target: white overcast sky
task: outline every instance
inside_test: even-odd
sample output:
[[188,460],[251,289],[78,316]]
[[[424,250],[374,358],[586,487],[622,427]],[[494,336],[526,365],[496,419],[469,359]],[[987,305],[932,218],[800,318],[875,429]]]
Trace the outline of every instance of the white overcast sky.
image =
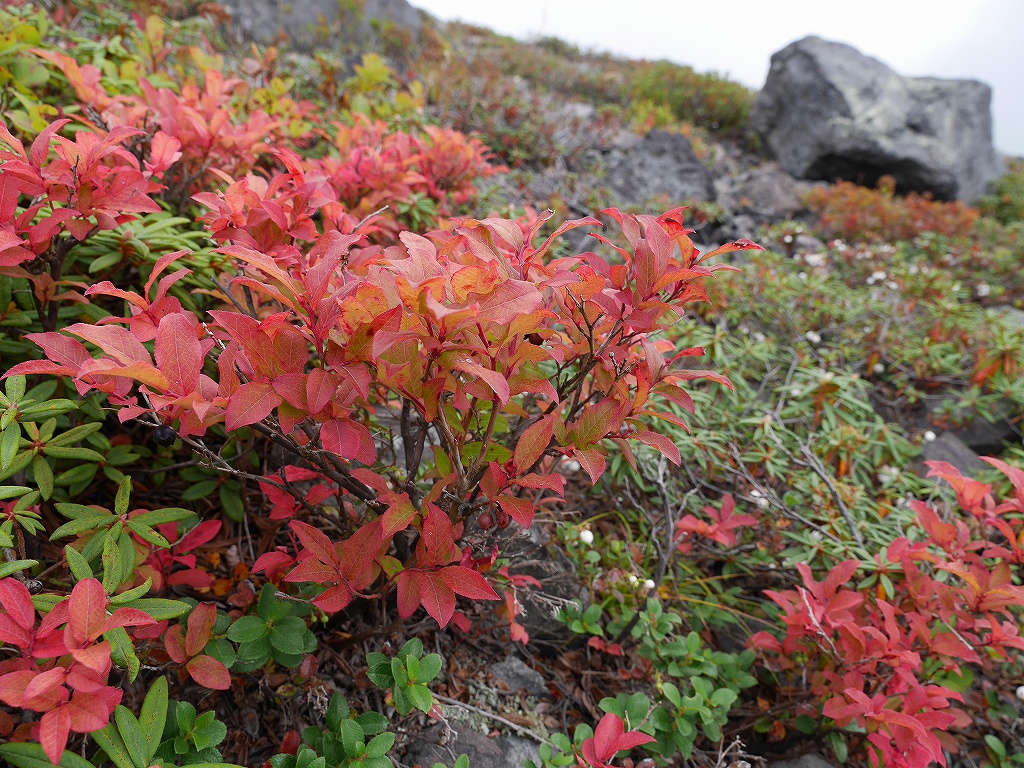
[[855,3],[832,0],[593,0],[410,0],[415,5],[444,20],[458,19],[520,38],[553,35],[589,49],[654,60],[663,58],[704,71],[719,71],[755,89],[763,86],[771,54],[793,41],[809,34],[848,43],[881,60],[901,74],[983,80],[992,87],[995,142],[1001,152],[1024,156],[1024,0],[859,0]]

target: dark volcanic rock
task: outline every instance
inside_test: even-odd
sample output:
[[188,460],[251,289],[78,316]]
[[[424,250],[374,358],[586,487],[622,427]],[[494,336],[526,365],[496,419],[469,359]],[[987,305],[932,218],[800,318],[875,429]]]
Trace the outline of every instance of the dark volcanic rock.
[[992,144],[991,89],[978,81],[901,77],[880,61],[864,55],[847,45],[807,36],[774,54],[767,80],[752,109],[751,124],[786,171],[800,178],[834,181],[840,178],[871,186],[884,174],[896,178],[898,192],[929,191],[937,198],[973,201],[983,193],[988,182],[1000,174],[1003,165]]
[[454,758],[463,753],[468,756],[470,767],[503,768],[520,768],[526,760],[531,760],[536,764],[540,763],[538,743],[519,736],[501,735],[491,738],[470,728],[467,724],[456,723],[456,733],[451,734],[444,745],[440,744],[442,732],[440,728],[433,728],[411,746],[404,757],[403,764],[413,766],[430,766],[439,761],[450,766]]
[[653,198],[666,197],[669,206],[677,206],[689,201],[714,201],[715,193],[710,172],[693,151],[690,140],[684,135],[654,130],[643,137],[630,133],[623,133],[604,159],[606,182],[622,203],[642,205]]
[[734,215],[750,215],[760,224],[772,224],[807,212],[801,200],[802,195],[819,184],[795,179],[774,163],[767,164],[714,180],[718,202]]
[[221,4],[232,16],[231,29],[240,39],[264,45],[273,43],[283,36],[298,50],[307,52],[317,49],[334,49],[338,44],[375,35],[383,25],[407,35],[411,44],[418,40],[423,23],[423,14],[404,0],[364,0],[348,11],[345,4],[336,0],[224,0]]
[[933,441],[923,445],[922,454],[914,463],[914,469],[923,476],[928,471],[925,462],[930,461],[944,461],[952,465],[966,475],[973,475],[990,467],[980,460],[979,456],[952,433],[944,432]]

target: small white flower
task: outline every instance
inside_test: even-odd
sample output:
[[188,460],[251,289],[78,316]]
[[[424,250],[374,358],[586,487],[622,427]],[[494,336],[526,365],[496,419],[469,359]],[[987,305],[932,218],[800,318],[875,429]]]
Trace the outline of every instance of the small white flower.
[[765,341],[766,337],[764,333],[757,331],[759,332],[754,332],[753,337],[756,342],[760,343]]
[[770,503],[767,498],[762,497],[755,499],[755,505],[761,509],[765,509],[769,507]]
[[812,330],[805,333],[805,339],[813,344],[817,344],[821,342],[821,335]]
[[562,461],[562,467],[565,472],[572,473],[578,472],[581,468],[581,464],[575,460],[570,459]]
[[916,275],[920,271],[918,266],[916,264],[912,265],[908,268],[908,273],[912,275]]
[[654,580],[650,579],[646,579],[643,584],[644,589],[648,590],[653,590],[656,586]]
[[755,499],[758,498],[762,497],[762,495],[760,491],[756,489],[750,491],[750,496]]
[[793,242],[793,238],[792,236],[787,234],[783,238],[783,242],[787,244],[789,244]]
[[823,253],[812,253],[804,255],[804,262],[811,267],[818,267],[824,264],[825,257]]
[[991,287],[986,283],[981,283],[976,286],[976,294],[980,297],[986,297],[990,295],[991,291]]
[[800,280],[805,281],[808,279],[807,273],[803,271],[800,271],[797,276]]
[[632,586],[636,586],[639,582],[638,577],[634,574],[629,574],[627,580]]
[[880,484],[887,484],[898,479],[901,473],[899,469],[888,465],[885,465],[879,469],[877,479]]
[[794,397],[799,397],[802,395],[802,391],[799,387],[794,387],[791,391],[791,396]]
[[961,290],[961,285],[958,281],[956,284],[955,282],[951,288],[951,291],[955,293]]
[[929,430],[923,433],[923,440],[926,442],[931,442],[935,441],[937,437],[934,431]]
[[811,538],[816,541],[820,541],[824,538],[821,532],[816,530],[812,530],[810,534]]
[[867,285],[873,285],[876,281],[874,277],[875,276],[869,276],[865,281]]
[[880,374],[884,373],[885,369],[885,365],[883,363],[879,362],[873,365],[873,372],[876,374]]
[[872,330],[872,326],[868,325],[864,325],[862,328],[863,333],[867,334],[871,332]]
[[1024,684],[1016,689],[1016,696],[1019,700],[1024,701]]
[[594,535],[592,531],[584,529],[579,534],[579,538],[582,543],[588,545],[592,544],[594,540]]
[[830,371],[826,371],[820,374],[820,381],[827,383],[831,382],[834,378],[834,374]]
[[890,281],[886,283],[886,285],[890,290],[894,290],[894,291],[899,289],[899,285],[896,281]]
[[887,272],[878,270],[872,273],[871,277],[876,281],[884,281],[887,276]]

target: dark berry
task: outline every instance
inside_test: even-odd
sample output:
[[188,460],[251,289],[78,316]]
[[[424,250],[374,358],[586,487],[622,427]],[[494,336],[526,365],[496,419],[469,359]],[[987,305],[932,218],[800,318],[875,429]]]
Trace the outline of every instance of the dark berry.
[[508,527],[510,520],[508,513],[504,509],[498,508],[496,518],[496,522],[499,529],[504,529]]
[[482,530],[487,531],[493,528],[495,522],[493,516],[489,510],[485,510],[480,515],[478,519],[478,525]]
[[154,440],[158,445],[166,447],[172,446],[178,437],[176,431],[170,426],[165,424],[157,427],[154,431]]

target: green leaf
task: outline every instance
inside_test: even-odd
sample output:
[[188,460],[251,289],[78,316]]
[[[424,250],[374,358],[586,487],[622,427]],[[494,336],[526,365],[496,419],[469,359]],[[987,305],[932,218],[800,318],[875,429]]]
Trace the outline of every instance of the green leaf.
[[384,756],[394,745],[395,741],[395,734],[388,732],[375,736],[366,746],[366,756],[371,758]]
[[128,709],[121,705],[116,705],[114,712],[114,719],[121,737],[136,768],[148,768],[147,755],[147,745],[137,719]]
[[266,622],[257,616],[242,616],[231,625],[226,634],[227,638],[232,641],[238,643],[252,642],[261,638],[267,634],[268,628]]
[[245,515],[245,509],[240,487],[237,483],[230,481],[221,485],[219,491],[219,497],[221,506],[227,514],[229,518],[235,522],[243,522]]
[[33,457],[31,464],[33,478],[41,493],[43,499],[47,500],[52,496],[54,484],[53,472],[47,461],[40,454]]
[[346,756],[350,758],[355,758],[361,756],[365,747],[363,739],[364,734],[361,727],[354,720],[346,719],[341,721],[340,726],[339,733]]
[[21,440],[21,428],[20,424],[16,422],[11,422],[0,434],[0,469],[6,469],[12,464],[20,446]]
[[290,616],[271,626],[269,635],[271,644],[275,649],[288,654],[302,654],[304,647],[303,636],[307,629],[304,619],[294,616]]
[[141,664],[135,652],[134,646],[124,627],[118,627],[103,634],[104,638],[110,642],[111,650],[111,660],[117,665],[129,671],[129,681],[134,682],[141,668]]
[[65,559],[72,574],[77,581],[81,581],[85,579],[93,578],[93,572],[88,562],[79,552],[69,545],[65,547]]
[[131,519],[137,522],[150,527],[154,527],[163,523],[174,522],[197,517],[196,513],[182,508],[163,508],[161,509],[149,511],[137,516]]
[[131,479],[126,477],[120,484],[115,498],[114,513],[117,516],[122,516],[128,512],[128,508],[131,490]]
[[[0,757],[18,768],[53,768],[53,765],[47,757],[41,746],[37,743],[21,742],[17,743],[8,743],[0,745]],[[95,768],[92,763],[69,751],[64,751],[59,764],[59,768]],[[132,768],[129,764],[126,768]]]
[[430,682],[437,677],[441,670],[442,666],[442,660],[439,654],[435,653],[431,653],[424,657],[420,660],[418,669],[414,676],[415,682],[422,683]]
[[416,708],[425,713],[429,713],[433,705],[433,701],[432,694],[426,686],[418,684],[412,685],[404,690],[408,698]]
[[140,609],[157,621],[167,620],[176,618],[188,612],[191,608],[188,603],[176,600],[157,598],[142,598],[124,603],[124,607]]
[[[219,720],[213,719],[212,722],[196,728],[193,732],[193,741],[198,751],[211,747],[215,747],[223,741],[227,734],[227,726]],[[204,712],[204,716],[208,714]]]
[[848,757],[848,747],[843,737],[840,733],[833,731],[825,735],[825,739],[832,748],[836,756],[837,762],[841,765],[846,764]]
[[16,560],[3,563],[0,567],[0,578],[7,577],[26,569],[31,568],[39,563],[35,560]]
[[139,725],[143,733],[148,735],[147,742],[146,763],[149,764],[152,760],[160,743],[168,706],[168,686],[166,678],[162,676],[154,681],[146,695],[141,708],[139,718]]
[[110,759],[119,768],[136,768],[126,745],[112,722],[102,729],[91,733],[91,736]]
[[355,720],[362,728],[364,735],[369,736],[381,733],[388,727],[389,723],[388,719],[383,715],[377,712],[366,712],[356,717]]
[[104,458],[101,454],[91,449],[80,447],[62,447],[49,445],[43,448],[43,453],[47,456],[59,459],[68,459],[95,462],[102,462]]
[[[369,665],[367,672],[367,676],[374,685],[382,689],[387,689],[392,687],[394,680],[390,661],[385,660]],[[383,658],[383,654],[376,654]]]

